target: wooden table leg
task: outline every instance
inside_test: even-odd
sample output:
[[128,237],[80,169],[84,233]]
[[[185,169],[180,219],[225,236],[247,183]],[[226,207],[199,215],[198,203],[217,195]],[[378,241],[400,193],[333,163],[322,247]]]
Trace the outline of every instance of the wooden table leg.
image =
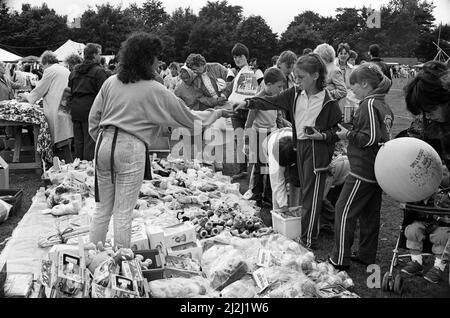
[[16,163],[20,162],[20,154],[22,146],[22,128],[21,126],[17,126],[13,128],[14,130],[14,134],[15,142],[13,158],[13,162]]
[[[35,125],[33,125],[33,132],[34,144],[34,148],[35,162],[39,167],[41,164],[41,158],[37,151],[38,139],[39,130],[39,126]],[[34,171],[38,174],[42,174],[42,169],[37,169]]]

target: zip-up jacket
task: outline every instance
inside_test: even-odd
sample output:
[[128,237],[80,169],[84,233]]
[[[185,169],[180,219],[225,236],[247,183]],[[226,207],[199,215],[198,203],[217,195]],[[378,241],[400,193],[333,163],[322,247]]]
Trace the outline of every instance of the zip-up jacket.
[[350,174],[359,179],[369,182],[376,183],[374,168],[375,159],[380,147],[380,143],[384,143],[390,140],[390,130],[393,124],[394,116],[390,108],[385,101],[385,95],[389,89],[391,81],[385,78],[384,85],[379,86],[373,93],[361,101],[358,108],[355,113],[353,121],[353,129],[349,131],[348,136],[349,144],[347,150],[348,157],[350,165]]
[[[315,124],[315,128],[320,132],[326,135],[326,140],[312,140],[313,156],[313,161],[314,171],[322,171],[327,170],[333,155],[335,144],[339,139],[336,134],[336,131],[339,130],[337,124],[341,122],[342,116],[338,102],[332,98],[328,90],[325,89],[325,96],[322,109],[316,119]],[[297,133],[295,125],[295,113],[297,101],[301,91],[297,85],[286,90],[275,96],[259,97],[254,97],[246,100],[247,104],[247,108],[252,109],[269,110],[280,109],[285,111],[293,120],[293,140],[297,140]]]
[[85,60],[82,64],[77,65],[70,75],[68,85],[71,90],[71,95],[69,98],[68,104],[71,110],[72,120],[87,121],[91,107],[102,85],[108,76],[104,69],[97,62]]

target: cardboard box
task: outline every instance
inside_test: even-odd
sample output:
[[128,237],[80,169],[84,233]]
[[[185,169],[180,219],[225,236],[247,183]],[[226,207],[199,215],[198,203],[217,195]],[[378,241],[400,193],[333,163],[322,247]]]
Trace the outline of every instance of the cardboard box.
[[139,298],[139,290],[136,282],[131,279],[124,276],[118,275],[111,275],[111,298]]
[[122,276],[129,278],[136,282],[138,287],[139,295],[143,296],[145,293],[143,284],[144,282],[144,277],[139,264],[137,260],[133,259],[135,260],[127,261],[122,261],[121,266],[121,272]]
[[165,266],[165,258],[163,253],[162,255],[159,249],[150,249],[152,250],[147,250],[135,251],[135,255],[142,255],[145,261],[150,258],[151,262],[147,270],[142,270],[142,274],[146,281],[150,281],[165,278],[163,277]]
[[9,189],[9,166],[7,162],[0,156],[0,188],[5,189]]
[[168,248],[167,253],[170,256],[186,257],[200,261],[201,261],[202,253],[202,249],[201,245],[199,241],[195,241],[197,242],[191,242],[181,245],[175,246]]
[[196,238],[196,234],[195,227],[192,223],[188,221],[189,222],[185,222],[172,226],[163,228],[164,234],[164,238],[167,249],[168,248],[189,243],[191,242],[195,242]]
[[147,225],[146,227],[146,231],[150,246],[150,249],[157,249],[161,250],[165,255],[166,253],[166,247],[165,243],[164,232],[162,228],[157,226]]
[[131,234],[131,241],[130,245],[132,250],[134,251],[139,250],[148,250],[150,247],[145,224],[142,222],[137,222],[133,221],[132,225]]
[[56,291],[55,298],[70,296],[76,298],[82,298],[84,291],[84,280],[85,268],[83,265],[82,257],[77,256],[69,253],[61,252],[58,258],[58,275],[56,285],[55,283]]

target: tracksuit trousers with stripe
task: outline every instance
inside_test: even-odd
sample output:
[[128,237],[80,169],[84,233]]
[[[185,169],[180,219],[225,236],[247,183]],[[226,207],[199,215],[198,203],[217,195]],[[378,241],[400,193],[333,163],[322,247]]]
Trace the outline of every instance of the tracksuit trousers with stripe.
[[382,191],[377,183],[370,183],[349,175],[346,179],[341,193],[335,207],[335,244],[331,259],[334,264],[346,266],[350,264],[351,248],[353,243],[357,220],[359,220],[360,231],[358,255],[360,260],[368,264],[375,264],[378,244],[378,240],[380,224],[380,213],[382,198]]
[[314,172],[312,140],[297,140],[297,164],[301,189],[301,203],[303,210],[301,224],[302,229],[301,234],[302,243],[308,248],[314,248],[318,234],[319,221],[322,208],[322,202],[325,188],[326,172]]

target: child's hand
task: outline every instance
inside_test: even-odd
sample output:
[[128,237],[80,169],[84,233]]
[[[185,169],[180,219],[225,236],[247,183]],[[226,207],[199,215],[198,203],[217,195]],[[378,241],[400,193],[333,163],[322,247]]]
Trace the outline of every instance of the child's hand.
[[320,133],[316,128],[312,127],[311,127],[313,131],[313,134],[306,134],[306,137],[313,140],[324,140],[326,139],[326,135],[324,133]]
[[221,117],[228,118],[236,116],[236,112],[231,110],[223,109],[221,109]]
[[349,130],[345,128],[345,127],[340,124],[338,124],[338,126],[340,129],[340,130],[336,132],[336,134],[341,140],[345,140],[347,139],[347,135],[349,131]]

